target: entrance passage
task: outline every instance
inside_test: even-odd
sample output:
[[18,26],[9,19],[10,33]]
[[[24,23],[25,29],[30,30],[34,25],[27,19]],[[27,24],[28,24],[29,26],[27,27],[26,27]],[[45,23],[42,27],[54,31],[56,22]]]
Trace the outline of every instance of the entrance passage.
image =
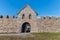
[[22,24],[21,33],[29,33],[30,31],[30,24],[27,22],[26,22]]

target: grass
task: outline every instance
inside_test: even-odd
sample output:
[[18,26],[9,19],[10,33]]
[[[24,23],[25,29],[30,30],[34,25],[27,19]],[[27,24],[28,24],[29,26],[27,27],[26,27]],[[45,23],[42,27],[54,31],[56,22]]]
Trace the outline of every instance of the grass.
[[60,40],[60,33],[54,33],[44,32],[42,33],[33,33],[31,34],[36,35],[36,39],[39,40]]
[[13,37],[9,36],[2,36],[1,35],[0,40],[60,40],[60,33],[51,33],[47,32],[44,32],[40,33],[30,33],[35,36],[33,37],[27,37],[23,38],[18,36],[11,36]]

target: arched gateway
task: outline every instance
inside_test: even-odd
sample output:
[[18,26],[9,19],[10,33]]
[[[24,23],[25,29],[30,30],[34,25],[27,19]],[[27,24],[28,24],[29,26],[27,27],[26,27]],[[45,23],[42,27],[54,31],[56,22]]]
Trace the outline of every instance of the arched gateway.
[[24,22],[26,23],[23,23],[21,29],[21,33],[29,33],[30,31],[30,27],[31,27],[29,23],[28,22]]
[[21,28],[18,28],[18,32],[23,33],[27,33],[38,32],[37,21],[37,17],[36,19],[37,13],[28,5],[26,5],[22,10],[18,12],[18,16],[17,23],[17,27],[19,27]]

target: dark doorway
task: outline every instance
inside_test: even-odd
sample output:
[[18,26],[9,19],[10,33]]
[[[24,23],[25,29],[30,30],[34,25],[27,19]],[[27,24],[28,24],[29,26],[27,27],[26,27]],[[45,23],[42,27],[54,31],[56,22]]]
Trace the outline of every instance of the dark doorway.
[[21,33],[29,33],[30,31],[30,24],[27,22],[26,22],[22,24]]

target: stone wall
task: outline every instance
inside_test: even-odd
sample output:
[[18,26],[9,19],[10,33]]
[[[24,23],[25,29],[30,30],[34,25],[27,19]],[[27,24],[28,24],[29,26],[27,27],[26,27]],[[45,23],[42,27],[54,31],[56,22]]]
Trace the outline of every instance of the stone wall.
[[8,19],[7,16],[3,16],[2,19],[0,16],[0,32],[16,32],[17,24],[17,23],[16,19],[12,16],[11,15]]
[[[21,28],[23,23],[28,22],[31,26],[31,31],[29,32],[38,32],[37,21],[36,17],[36,13],[27,5],[23,10],[19,12],[17,22],[17,27],[19,27],[19,32],[21,32]],[[25,15],[23,19],[22,18],[23,13]],[[29,16],[31,13],[31,18],[29,20]]]
[[[37,20],[33,18],[34,19],[28,19],[28,17],[22,20],[20,17],[16,19],[12,16],[11,15],[8,19],[7,16],[2,17],[4,18],[0,18],[0,32],[20,32],[22,30],[20,30],[22,26],[21,25],[25,22],[26,22],[30,23],[31,27],[31,32],[36,32],[34,31],[39,32],[60,32],[60,17],[50,17],[48,16],[44,17],[42,16],[38,19]],[[26,21],[26,19],[27,19],[27,20]],[[35,21],[34,22],[34,20],[35,20]],[[19,23],[20,22],[22,23]],[[35,25],[36,25],[36,26],[35,27]],[[36,28],[37,28],[37,29],[36,30]]]
[[[48,16],[44,17],[42,16],[38,19],[36,18],[37,14],[33,9],[32,11],[32,8],[28,5],[25,7],[20,11],[19,10],[18,16],[19,17],[15,19],[14,16],[9,16],[11,17],[7,16],[0,16],[0,32],[15,32],[20,33],[21,32],[22,24],[26,22],[27,22],[31,25],[31,29],[30,32],[60,32],[60,17],[52,17],[54,16],[50,17]],[[25,15],[23,20],[22,18],[23,13],[24,14]],[[31,18],[29,20],[29,16],[31,13]]]
[[[20,10],[18,14],[18,18],[16,18],[15,20],[13,16],[8,17],[10,16],[5,16],[2,18],[0,18],[0,32],[15,32],[20,33],[22,28],[22,24],[25,24],[23,23],[28,22],[29,23],[31,27],[29,28],[31,29],[30,32],[38,32],[37,21],[37,17],[36,19],[37,13],[36,12],[32,10],[32,8],[28,5],[26,5],[21,11]],[[22,18],[23,13],[25,15],[23,19]],[[31,15],[31,18],[29,20],[29,15]],[[2,17],[2,16],[1,15],[1,17]]]
[[40,17],[40,19],[38,19],[38,24],[39,30],[38,28],[39,32],[60,32],[60,17],[48,17],[50,16],[42,17],[44,16]]

